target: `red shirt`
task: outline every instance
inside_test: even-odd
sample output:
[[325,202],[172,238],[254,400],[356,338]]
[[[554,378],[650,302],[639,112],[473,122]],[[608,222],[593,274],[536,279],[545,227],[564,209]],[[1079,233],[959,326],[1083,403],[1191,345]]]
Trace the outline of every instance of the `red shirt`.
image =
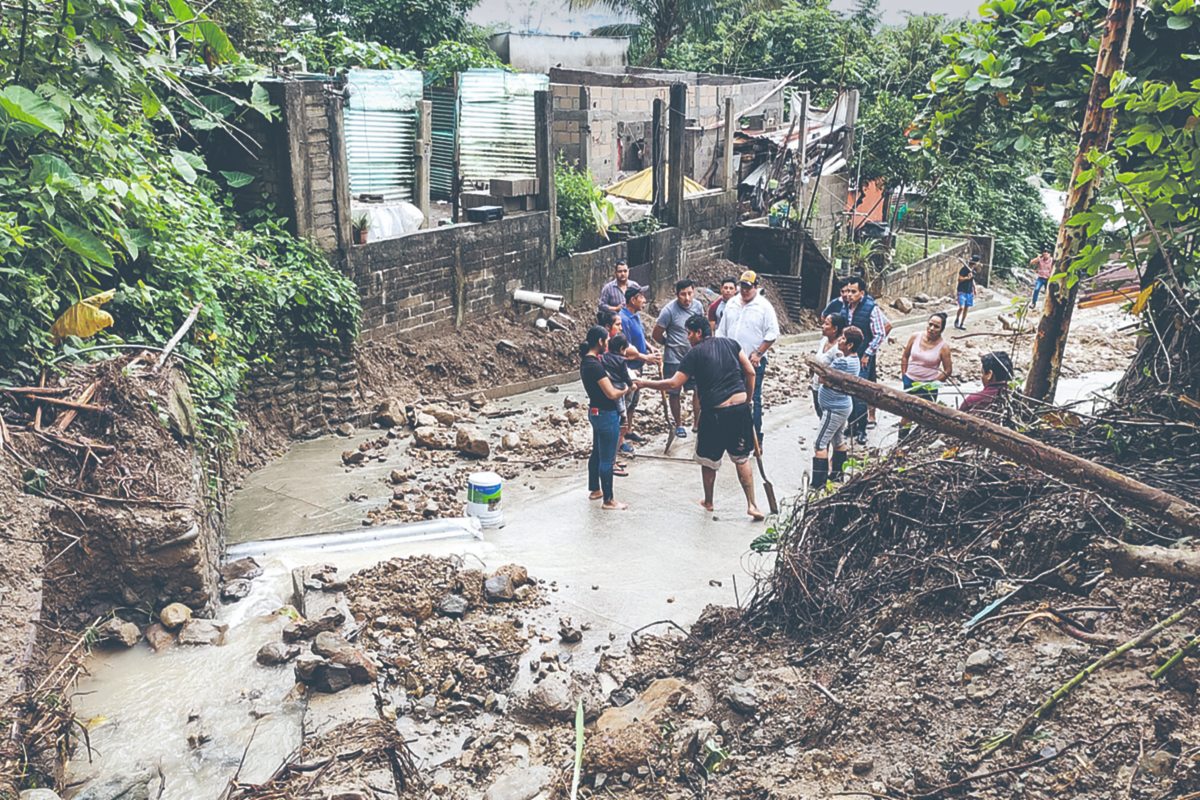
[[1053,258],[1048,254],[1038,255],[1036,260],[1037,266],[1037,277],[1047,279],[1051,277],[1053,266]]

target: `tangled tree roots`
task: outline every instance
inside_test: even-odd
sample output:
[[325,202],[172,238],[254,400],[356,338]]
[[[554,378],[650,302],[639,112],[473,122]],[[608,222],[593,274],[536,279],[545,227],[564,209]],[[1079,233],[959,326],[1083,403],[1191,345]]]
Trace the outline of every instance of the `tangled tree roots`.
[[[1036,574],[1068,591],[1086,591],[1103,572],[1105,560],[1089,545],[1110,535],[1131,543],[1172,541],[1178,537],[1157,519],[1132,508],[1119,507],[1098,494],[1076,489],[1040,472],[1003,459],[983,449],[941,441],[927,431],[883,459],[858,471],[847,484],[780,520],[776,565],[768,580],[761,581],[749,609],[749,621],[815,634],[832,632],[912,591],[919,597],[953,598],[978,595],[997,581],[1019,582]],[[1200,452],[1200,429],[1192,420],[1132,419],[1116,407],[1096,417],[1066,408],[1008,407],[1006,416],[1034,437],[1134,475],[1140,480],[1186,498],[1200,495],[1200,460],[1186,455]],[[1133,446],[1149,437],[1170,442],[1175,459]]]

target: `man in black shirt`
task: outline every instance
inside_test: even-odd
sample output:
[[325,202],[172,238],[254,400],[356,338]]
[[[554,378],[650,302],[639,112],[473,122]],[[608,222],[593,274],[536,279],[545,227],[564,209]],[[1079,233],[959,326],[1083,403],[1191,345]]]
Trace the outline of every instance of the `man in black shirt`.
[[687,319],[685,326],[691,348],[684,356],[675,374],[668,379],[653,381],[637,380],[634,385],[652,390],[676,390],[691,379],[695,380],[701,408],[695,459],[701,464],[704,495],[701,506],[712,512],[715,479],[722,457],[727,453],[734,464],[747,501],[747,514],[757,522],[765,518],[756,505],[752,470],[748,458],[755,448],[753,421],[749,400],[754,390],[755,369],[735,339],[713,338],[708,321],[701,313]]

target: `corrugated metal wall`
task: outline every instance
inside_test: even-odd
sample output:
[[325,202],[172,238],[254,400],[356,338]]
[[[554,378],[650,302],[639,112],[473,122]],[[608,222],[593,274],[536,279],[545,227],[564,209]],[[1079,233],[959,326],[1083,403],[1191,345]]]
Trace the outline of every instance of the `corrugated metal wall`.
[[431,119],[432,135],[430,164],[430,196],[435,199],[452,200],[455,175],[455,140],[457,124],[457,101],[454,84],[446,86],[427,86],[424,91],[426,100],[431,101]]
[[350,192],[353,197],[365,193],[381,195],[387,200],[412,201],[415,181],[415,151],[417,135],[417,103],[422,97],[422,73],[409,70],[356,70],[350,70],[348,77],[349,99],[344,111],[345,143],[348,166]]
[[534,91],[549,89],[549,78],[545,75],[525,73],[512,73],[497,69],[475,69],[460,74],[458,119],[459,135],[459,168],[464,186],[502,176],[536,177],[535,124]]

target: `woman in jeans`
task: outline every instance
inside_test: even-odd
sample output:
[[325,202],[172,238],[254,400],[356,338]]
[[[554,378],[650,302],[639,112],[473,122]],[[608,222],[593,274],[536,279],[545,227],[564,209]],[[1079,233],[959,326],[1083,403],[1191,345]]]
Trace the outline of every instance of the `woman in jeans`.
[[624,390],[615,388],[600,357],[607,351],[608,333],[603,327],[593,326],[588,331],[585,341],[580,344],[581,365],[580,375],[589,400],[588,418],[593,428],[593,443],[589,463],[589,499],[602,499],[605,510],[624,510],[629,506],[615,501],[613,490],[613,469],[620,430],[620,417],[617,400],[632,391],[632,386]]
[[[952,373],[951,349],[948,341],[943,338],[944,327],[948,317],[947,313],[937,312],[929,316],[924,333],[916,333],[911,336],[901,356],[901,364],[903,387],[907,393],[936,403],[940,383],[948,378]],[[909,431],[909,420],[901,419],[901,437]]]

